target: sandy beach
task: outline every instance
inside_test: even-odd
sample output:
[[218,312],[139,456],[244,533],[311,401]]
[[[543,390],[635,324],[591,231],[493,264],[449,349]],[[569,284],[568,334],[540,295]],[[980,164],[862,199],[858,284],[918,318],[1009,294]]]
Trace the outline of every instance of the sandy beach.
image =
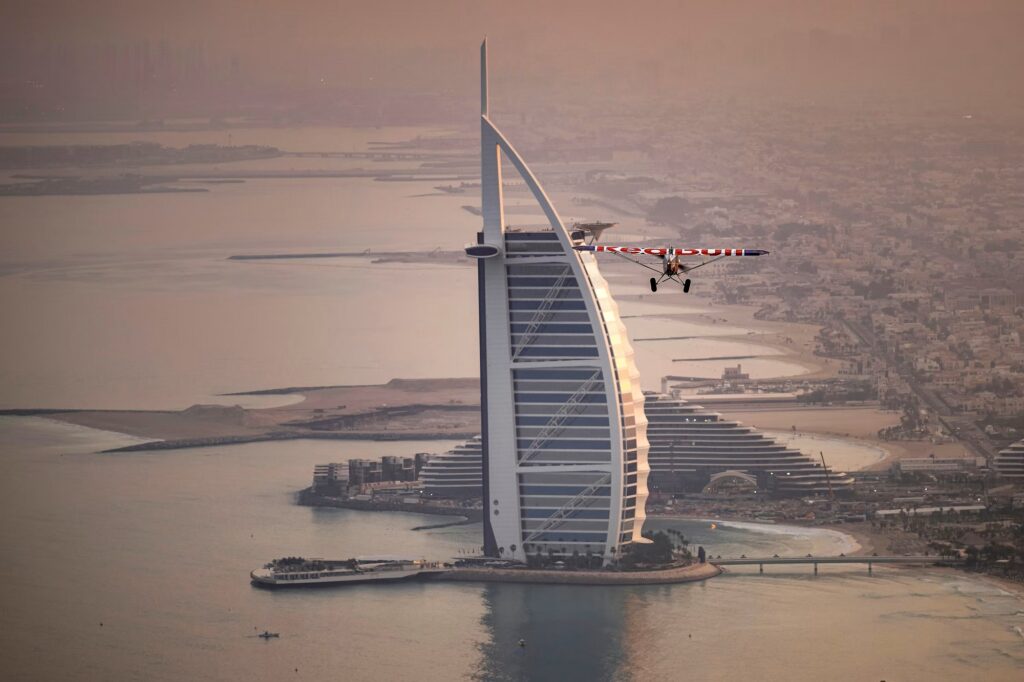
[[[840,366],[839,361],[814,355],[815,339],[821,328],[819,325],[766,320],[755,318],[758,307],[735,305],[717,305],[706,299],[695,299],[706,311],[694,317],[707,323],[741,327],[754,333],[742,337],[744,341],[774,349],[783,354],[778,358],[804,367],[806,372],[796,376],[801,379],[824,379],[837,377]],[[763,380],[793,377],[789,375],[785,377],[769,377]]]
[[472,379],[393,380],[387,384],[362,386],[298,387],[265,390],[256,395],[296,395],[302,398],[299,402],[277,407],[250,409],[235,405],[196,405],[180,411],[100,410],[48,411],[38,414],[60,421],[164,442],[179,447],[214,445],[244,441],[311,437],[320,438],[422,439],[440,437],[467,438],[479,432],[480,424],[478,380]]
[[723,413],[748,425],[762,429],[784,431],[794,430],[802,432],[834,436],[865,442],[885,450],[889,454],[884,459],[869,466],[866,470],[883,470],[889,468],[897,459],[927,457],[932,453],[937,457],[972,457],[963,445],[955,442],[937,444],[926,441],[891,441],[878,439],[878,430],[900,423],[900,416],[898,412],[883,410],[871,406],[841,407],[811,406],[795,408],[787,406],[783,408],[766,408],[736,410],[720,409]]
[[755,306],[717,304],[709,298],[691,294],[684,302],[689,312],[679,312],[679,301],[659,294],[628,294],[616,297],[623,302],[622,311],[628,314],[630,302],[656,305],[663,310],[662,315],[711,326],[732,327],[745,330],[739,334],[715,336],[724,340],[734,340],[772,350],[779,355],[772,354],[771,358],[802,367],[804,371],[776,376],[761,377],[763,381],[793,378],[813,380],[837,377],[841,365],[838,361],[815,355],[816,337],[821,329],[820,325],[759,319],[755,316],[759,309]]

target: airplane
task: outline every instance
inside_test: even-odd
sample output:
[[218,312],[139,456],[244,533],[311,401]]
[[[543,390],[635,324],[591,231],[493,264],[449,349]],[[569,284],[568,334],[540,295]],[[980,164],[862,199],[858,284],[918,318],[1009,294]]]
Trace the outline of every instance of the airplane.
[[[651,277],[650,284],[652,292],[657,292],[658,284],[667,279],[681,283],[684,293],[689,293],[691,282],[690,278],[682,279],[680,277],[692,271],[728,256],[755,256],[768,255],[769,251],[761,249],[710,249],[652,248],[629,246],[615,246],[587,244],[572,247],[577,251],[594,252],[606,252],[615,254],[659,274],[659,278]],[[711,258],[696,265],[688,266],[679,261],[681,256],[701,256]],[[662,267],[655,267],[630,256],[639,256],[642,255],[659,257],[662,261]]]

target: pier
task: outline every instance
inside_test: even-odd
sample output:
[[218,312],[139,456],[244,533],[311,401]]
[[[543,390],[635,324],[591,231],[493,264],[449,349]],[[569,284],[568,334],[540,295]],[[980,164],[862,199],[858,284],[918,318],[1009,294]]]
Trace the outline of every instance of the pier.
[[231,255],[226,259],[237,261],[260,260],[308,259],[321,258],[370,258],[379,261],[393,260],[398,261],[428,261],[432,259],[439,260],[443,259],[470,262],[465,256],[464,251],[445,251],[438,247],[430,251],[381,251],[375,252],[369,249],[353,252],[320,252],[261,254],[247,254]]
[[478,162],[476,155],[459,152],[427,152],[370,150],[366,151],[301,152],[283,152],[283,156],[303,158],[365,159],[376,161],[461,161],[471,165]]
[[922,565],[958,565],[962,564],[962,559],[941,557],[932,555],[916,555],[914,556],[841,556],[819,557],[774,557],[719,559],[711,561],[718,566],[747,565],[758,565],[760,574],[764,574],[764,565],[814,565],[814,575],[818,575],[818,564],[867,564],[869,574],[873,574],[873,564]]

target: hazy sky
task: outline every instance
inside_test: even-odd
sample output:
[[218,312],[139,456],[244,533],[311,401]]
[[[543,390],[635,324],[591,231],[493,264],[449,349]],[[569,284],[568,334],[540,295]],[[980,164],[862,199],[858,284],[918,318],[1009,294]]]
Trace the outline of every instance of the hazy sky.
[[76,46],[122,45],[145,40],[185,45],[202,40],[209,54],[236,55],[249,78],[264,85],[328,83],[346,87],[450,89],[460,94],[474,86],[475,46],[485,33],[491,38],[495,76],[556,94],[559,88],[578,86],[612,93],[635,86],[661,89],[667,96],[687,97],[697,92],[810,96],[835,92],[859,95],[1020,102],[1024,68],[1024,2],[1013,0],[967,0],[845,1],[811,0],[605,2],[594,0],[492,2],[487,0],[249,1],[80,0],[8,2],[1,11],[0,38],[8,53]]

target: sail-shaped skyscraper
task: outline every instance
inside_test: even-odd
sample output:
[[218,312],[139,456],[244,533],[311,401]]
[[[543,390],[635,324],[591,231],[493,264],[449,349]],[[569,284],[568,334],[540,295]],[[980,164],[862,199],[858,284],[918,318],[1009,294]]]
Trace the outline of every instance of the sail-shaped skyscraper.
[[[641,541],[648,476],[646,426],[639,378],[625,328],[592,253],[576,252],[572,247],[582,243],[583,233],[570,233],[529,167],[488,116],[487,41],[481,47],[481,169],[483,230],[465,251],[478,260],[483,435],[484,553],[491,556],[524,561],[528,555],[588,555],[612,562],[629,543]],[[507,227],[503,202],[502,159],[518,173],[548,220],[545,229],[517,230]]]

